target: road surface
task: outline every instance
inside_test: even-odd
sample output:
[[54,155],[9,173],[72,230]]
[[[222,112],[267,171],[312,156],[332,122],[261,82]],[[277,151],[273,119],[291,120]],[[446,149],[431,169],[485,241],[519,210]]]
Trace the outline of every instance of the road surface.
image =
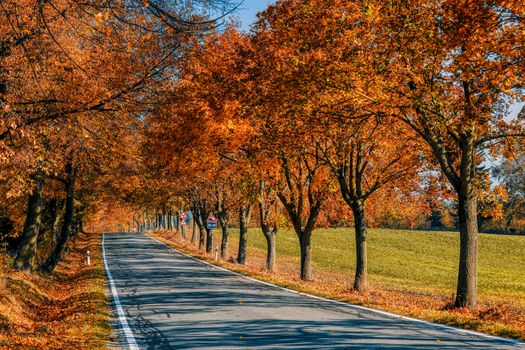
[[120,234],[106,234],[104,244],[106,260],[125,319],[129,327],[120,340],[121,344],[134,343],[141,349],[189,349],[193,348],[250,349],[260,348],[297,349],[320,349],[324,348],[361,349],[524,349],[522,345],[440,326],[408,320],[370,310],[313,298],[271,286],[258,283],[216,268],[186,256],[171,249],[143,234]]

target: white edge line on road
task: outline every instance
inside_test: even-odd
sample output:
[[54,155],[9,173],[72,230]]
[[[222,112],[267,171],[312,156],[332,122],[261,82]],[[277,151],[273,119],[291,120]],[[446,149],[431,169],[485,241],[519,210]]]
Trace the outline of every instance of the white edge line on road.
[[102,243],[102,252],[104,265],[110,288],[111,293],[113,298],[121,327],[124,333],[125,338],[130,350],[140,350],[137,344],[134,336],[125,316],[125,314],[121,305],[119,297],[106,259],[105,248],[104,244],[105,242],[105,234],[103,234]]
[[241,277],[254,282],[269,286],[289,292],[311,298],[324,301],[338,304],[347,307],[363,310],[381,315],[410,321],[454,332],[477,336],[508,343],[518,345],[525,345],[525,343],[516,340],[494,336],[474,331],[458,328],[436,323],[426,321],[414,318],[374,309],[358,305],[317,296],[301,292],[277,285],[249,277],[234,271],[229,270],[192,256],[172,247],[145,233],[144,235],[173,250],[185,256],[215,268]]

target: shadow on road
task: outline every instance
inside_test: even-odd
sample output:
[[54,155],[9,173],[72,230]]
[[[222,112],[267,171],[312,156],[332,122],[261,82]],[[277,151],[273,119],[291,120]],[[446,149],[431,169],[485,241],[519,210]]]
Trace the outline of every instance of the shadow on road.
[[146,236],[135,234],[112,234],[106,236],[107,259],[123,306],[138,343],[141,347],[150,349],[185,348],[297,348],[430,349],[457,349],[518,348],[503,342],[483,337],[459,333],[451,329],[445,329],[299,295],[247,280],[181,255]]

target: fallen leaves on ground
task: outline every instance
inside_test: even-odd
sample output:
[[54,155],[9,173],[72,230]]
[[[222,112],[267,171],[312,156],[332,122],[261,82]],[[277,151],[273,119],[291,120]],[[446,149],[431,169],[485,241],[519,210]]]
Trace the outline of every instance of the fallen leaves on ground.
[[[0,272],[0,349],[94,349],[105,348],[110,334],[108,308],[104,292],[104,280],[100,255],[100,234],[80,234],[75,243],[71,242],[70,251],[52,275],[42,274],[28,274],[14,271],[4,267]],[[87,267],[85,259],[87,249],[91,251],[92,265]]]

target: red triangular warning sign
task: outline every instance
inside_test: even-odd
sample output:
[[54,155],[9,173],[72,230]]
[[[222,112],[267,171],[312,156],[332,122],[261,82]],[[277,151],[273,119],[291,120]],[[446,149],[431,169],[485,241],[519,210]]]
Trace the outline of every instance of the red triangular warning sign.
[[213,213],[210,213],[210,214],[207,219],[207,222],[217,222],[217,220]]

